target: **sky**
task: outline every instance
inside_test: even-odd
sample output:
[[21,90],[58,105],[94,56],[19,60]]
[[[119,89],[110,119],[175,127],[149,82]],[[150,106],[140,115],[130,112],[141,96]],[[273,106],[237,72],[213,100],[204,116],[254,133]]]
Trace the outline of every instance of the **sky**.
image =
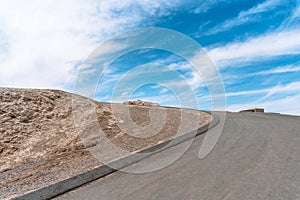
[[[12,0],[8,1],[0,0],[0,87],[35,88],[53,88],[73,92],[79,71],[85,66],[85,61],[94,50],[105,41],[127,31],[149,27],[167,28],[186,35],[201,45],[215,66],[223,81],[226,100],[226,110],[233,111],[255,107],[265,108],[267,112],[278,112],[288,114],[300,115],[300,4],[299,0],[179,0],[126,0],[122,1],[82,0],[40,1],[36,0],[20,1]],[[183,106],[207,110],[214,109],[211,105],[211,94],[206,78],[197,73],[188,61],[179,56],[167,51],[156,49],[141,49],[120,56],[108,66],[106,72],[100,80],[93,98],[99,101],[112,101],[121,102],[127,100],[124,95],[127,89],[131,89],[130,99],[141,99],[158,103],[168,106]],[[188,106],[188,100],[184,99],[185,103],[179,102],[178,95],[168,88],[154,82],[142,86],[138,88],[130,88],[134,78],[125,83],[126,87],[112,99],[114,89],[116,85],[125,74],[136,69],[142,69],[138,75],[140,79],[150,75],[155,67],[141,68],[146,64],[157,63],[179,73],[171,75],[163,73],[156,76],[163,81],[175,82],[179,91],[185,91],[185,85],[178,84],[182,76],[190,86],[197,97],[197,105],[192,103]],[[117,44],[109,47],[112,53],[121,47]],[[202,72],[209,69],[202,66]]]

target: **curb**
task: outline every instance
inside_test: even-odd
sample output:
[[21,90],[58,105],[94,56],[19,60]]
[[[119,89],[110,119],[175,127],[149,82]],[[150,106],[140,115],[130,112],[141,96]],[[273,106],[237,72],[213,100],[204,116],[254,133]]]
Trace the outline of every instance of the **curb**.
[[120,159],[109,164],[109,166],[105,165],[101,166],[80,174],[59,182],[50,185],[27,193],[23,195],[16,197],[11,198],[14,200],[21,200],[44,199],[50,199],[74,189],[79,187],[90,182],[103,177],[123,168],[139,161],[164,150],[168,148],[176,145],[194,137],[201,134],[214,127],[219,123],[219,118],[214,114],[210,112],[206,112],[212,115],[212,121],[208,124],[198,129],[186,134],[162,143],[128,156],[124,158]]

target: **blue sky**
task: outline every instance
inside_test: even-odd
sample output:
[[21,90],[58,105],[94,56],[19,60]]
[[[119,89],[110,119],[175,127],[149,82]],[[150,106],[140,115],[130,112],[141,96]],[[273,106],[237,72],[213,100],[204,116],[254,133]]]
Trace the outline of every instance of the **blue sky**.
[[[96,47],[104,41],[122,32],[138,28],[149,27],[158,27],[171,29],[187,35],[199,43],[206,51],[218,70],[223,80],[226,93],[227,110],[235,111],[252,107],[263,107],[270,112],[277,112],[300,115],[300,5],[298,0],[219,0],[191,1],[170,0],[152,1],[148,0],[130,1],[98,1],[94,0],[80,1],[11,1],[0,1],[0,87],[57,88],[72,92],[77,75],[84,61]],[[110,101],[113,89],[122,75],[138,66],[155,62],[174,70],[184,76],[197,96],[198,105],[191,103],[190,107],[202,109],[213,109],[210,104],[210,94],[204,79],[197,74],[185,60],[169,52],[158,50],[145,49],[132,52],[120,57],[111,64],[96,92],[95,98],[100,101]],[[132,99],[138,98],[157,102],[164,105],[178,106],[179,102],[173,92],[159,85],[151,83],[133,91]],[[164,75],[161,79],[173,79]],[[123,101],[121,93],[117,100]]]

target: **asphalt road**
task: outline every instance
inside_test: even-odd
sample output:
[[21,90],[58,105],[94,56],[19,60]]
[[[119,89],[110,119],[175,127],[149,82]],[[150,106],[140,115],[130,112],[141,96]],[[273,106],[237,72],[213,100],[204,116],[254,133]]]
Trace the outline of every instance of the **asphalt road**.
[[[198,158],[199,150],[205,135],[197,136],[185,154],[169,166],[155,172],[139,174],[127,173],[119,171],[56,198],[62,200],[117,199],[203,199],[207,200],[230,199],[254,199],[252,200],[265,199],[300,200],[300,117],[295,117],[282,115],[253,113],[228,113],[222,134],[217,144],[209,156],[202,160]],[[130,169],[139,168],[144,162],[153,163],[162,162],[184,144],[184,143],[168,149],[131,166]]]

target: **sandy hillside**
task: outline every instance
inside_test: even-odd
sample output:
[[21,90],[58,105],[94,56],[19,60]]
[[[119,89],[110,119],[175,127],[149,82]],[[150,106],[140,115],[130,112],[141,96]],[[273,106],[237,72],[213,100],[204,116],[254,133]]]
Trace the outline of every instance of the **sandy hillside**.
[[[122,120],[117,121],[116,117],[112,113],[112,109],[111,104],[95,102],[89,99],[61,91],[53,90],[13,89],[1,88],[0,94],[0,193],[7,195],[22,193],[54,182],[59,181],[102,164],[94,158],[86,148],[74,125],[72,101],[73,96],[77,98],[95,105],[97,123],[99,123],[104,132],[106,137],[114,144],[121,148],[131,152],[142,150],[160,142],[168,140],[175,136],[181,119],[180,109],[158,107],[157,109],[165,109],[167,118],[164,126],[155,135],[143,138],[134,137],[139,134],[139,129],[130,130],[131,133],[124,132],[118,125],[118,123],[127,123]],[[145,127],[151,122],[149,115],[149,106],[129,106],[130,115],[132,119],[138,126]],[[191,118],[201,114],[201,119],[198,123],[199,127],[209,123],[211,119],[210,115],[206,113],[198,111],[189,111]],[[91,124],[83,121],[81,124],[87,130],[92,130]],[[128,107],[128,105],[119,105],[118,111],[121,117],[123,108]],[[97,145],[92,143],[91,148]]]

